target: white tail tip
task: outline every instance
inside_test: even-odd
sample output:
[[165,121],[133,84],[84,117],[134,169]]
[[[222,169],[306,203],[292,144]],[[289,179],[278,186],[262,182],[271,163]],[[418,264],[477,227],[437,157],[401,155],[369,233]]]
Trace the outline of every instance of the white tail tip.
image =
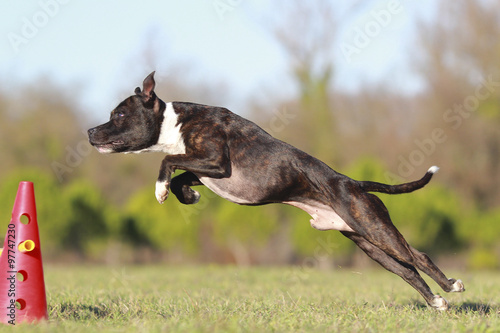
[[428,171],[429,172],[434,174],[438,172],[439,171],[439,167],[435,166],[433,166],[429,168]]

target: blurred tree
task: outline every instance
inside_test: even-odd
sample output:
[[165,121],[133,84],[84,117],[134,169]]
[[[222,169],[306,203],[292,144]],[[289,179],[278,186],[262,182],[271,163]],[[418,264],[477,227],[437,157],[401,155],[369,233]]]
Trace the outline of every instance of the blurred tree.
[[298,108],[301,112],[292,112],[298,116],[291,126],[298,126],[302,137],[308,138],[300,144],[304,150],[323,159],[328,162],[336,161],[335,124],[330,101],[331,87],[333,76],[332,48],[336,29],[336,25],[331,2],[322,0],[311,3],[306,3],[298,1],[289,2],[281,2],[279,11],[284,13],[282,22],[278,22],[275,32],[278,41],[285,51],[289,59],[293,78],[298,88],[298,103],[293,107]]
[[439,149],[439,156],[433,157],[446,171],[445,176],[448,183],[461,186],[462,193],[487,208],[497,206],[500,201],[500,193],[498,189],[500,182],[500,89],[500,12],[500,4],[496,1],[478,1],[461,0],[453,2],[439,1],[438,11],[439,15],[437,19],[420,24],[419,41],[422,51],[415,54],[416,60],[416,67],[427,86],[426,97],[421,110],[432,110],[422,114],[422,127],[433,128],[438,126],[444,129],[448,140]]
[[[48,78],[43,77],[31,86],[17,89],[9,95],[5,95],[1,98],[4,104],[2,115],[4,121],[0,124],[2,135],[9,144],[4,145],[3,157],[0,161],[0,173],[4,174],[18,166],[35,166],[47,172],[53,172],[52,163],[59,160],[66,164],[67,148],[75,145],[80,135],[80,131],[74,105],[68,96],[66,90],[55,86]],[[66,178],[61,178],[62,182]]]
[[[131,94],[136,86],[140,86],[144,78],[152,71],[156,71],[155,77],[156,85],[155,91],[158,97],[166,102],[177,101],[183,101],[210,105],[225,106],[230,99],[232,92],[230,87],[222,81],[219,81],[212,76],[207,81],[199,80],[199,70],[193,67],[192,61],[178,60],[172,61],[169,51],[162,51],[165,47],[165,42],[166,36],[162,35],[162,31],[161,27],[152,26],[145,34],[143,40],[143,45],[138,48],[136,53],[132,53],[129,60],[125,62],[122,73],[126,73],[126,80],[121,80],[120,84],[127,84],[123,86],[124,95]],[[161,48],[157,47],[162,44]]]
[[[328,163],[338,163],[341,159],[338,149],[336,121],[331,102],[333,78],[334,74],[332,49],[337,25],[331,1],[318,1],[311,3],[280,1],[277,10],[283,14],[275,24],[274,32],[279,44],[283,49],[289,61],[292,78],[297,88],[297,97],[279,106],[277,115],[270,115],[282,120],[278,133],[271,133],[289,142]],[[349,248],[350,244],[344,241],[338,233],[328,232],[321,232],[312,228],[309,222],[310,216],[295,208],[280,206],[282,218],[280,228],[288,231],[292,248],[298,260],[310,260],[306,265],[329,265]],[[266,122],[272,124],[273,118]]]

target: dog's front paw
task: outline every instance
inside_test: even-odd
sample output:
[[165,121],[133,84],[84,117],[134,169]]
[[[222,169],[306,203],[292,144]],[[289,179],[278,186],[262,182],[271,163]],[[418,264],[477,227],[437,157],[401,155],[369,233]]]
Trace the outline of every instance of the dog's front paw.
[[169,183],[165,181],[157,181],[156,183],[155,190],[155,195],[157,200],[161,205],[167,199],[169,192]]

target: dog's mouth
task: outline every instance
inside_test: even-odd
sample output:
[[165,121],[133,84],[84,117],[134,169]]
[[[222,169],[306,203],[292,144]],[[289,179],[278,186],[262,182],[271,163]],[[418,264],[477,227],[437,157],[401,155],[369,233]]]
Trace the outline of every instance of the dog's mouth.
[[123,145],[124,143],[124,141],[120,140],[116,141],[112,141],[108,143],[102,144],[98,144],[94,143],[93,146],[101,153],[109,153],[114,152],[116,148]]

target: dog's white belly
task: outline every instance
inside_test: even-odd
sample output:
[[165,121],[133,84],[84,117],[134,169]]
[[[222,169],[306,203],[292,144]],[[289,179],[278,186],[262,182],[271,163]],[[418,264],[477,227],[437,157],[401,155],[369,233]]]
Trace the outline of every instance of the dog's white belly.
[[309,214],[312,218],[310,221],[312,227],[318,230],[324,231],[329,230],[345,231],[349,232],[353,232],[353,230],[331,207],[315,202],[310,203],[308,204],[300,202],[290,201],[292,202],[283,202],[303,210]]
[[[257,188],[254,184],[237,169],[233,168],[232,177],[217,179],[206,177],[199,177],[200,181],[207,187],[215,193],[225,199],[238,204],[253,204],[260,203],[260,199],[262,195],[262,190]],[[292,201],[287,201],[282,203],[291,205],[307,212],[312,218],[310,221],[312,227],[319,230],[335,230],[352,232],[353,230],[331,207],[315,202],[307,203]]]
[[213,192],[225,199],[238,204],[253,204],[258,203],[261,195],[257,188],[240,173],[233,168],[232,174],[230,177],[218,179],[206,177],[199,177],[200,181]]

